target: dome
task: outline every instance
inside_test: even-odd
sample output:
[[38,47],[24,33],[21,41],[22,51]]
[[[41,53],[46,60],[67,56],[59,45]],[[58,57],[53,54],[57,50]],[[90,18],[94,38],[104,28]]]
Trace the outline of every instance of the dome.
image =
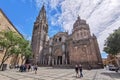
[[86,20],[80,19],[80,18],[79,16],[73,25],[73,30],[80,29],[89,29],[89,26],[86,22]]

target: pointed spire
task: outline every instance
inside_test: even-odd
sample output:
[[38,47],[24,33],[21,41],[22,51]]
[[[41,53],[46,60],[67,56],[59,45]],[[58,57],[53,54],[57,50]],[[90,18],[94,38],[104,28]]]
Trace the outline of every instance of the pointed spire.
[[45,8],[44,3],[39,13],[38,17],[41,17],[39,16],[43,14],[41,13],[46,13],[46,12]]
[[43,5],[41,11],[45,11],[45,7],[43,3]]
[[46,16],[46,12],[44,4],[43,5],[41,9],[37,18],[37,21],[45,20],[43,21],[47,22]]

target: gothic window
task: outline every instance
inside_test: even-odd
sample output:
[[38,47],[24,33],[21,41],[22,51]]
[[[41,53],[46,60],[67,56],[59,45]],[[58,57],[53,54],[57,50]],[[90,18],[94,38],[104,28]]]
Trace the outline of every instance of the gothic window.
[[59,39],[59,42],[61,42],[62,38],[61,40],[61,36]]

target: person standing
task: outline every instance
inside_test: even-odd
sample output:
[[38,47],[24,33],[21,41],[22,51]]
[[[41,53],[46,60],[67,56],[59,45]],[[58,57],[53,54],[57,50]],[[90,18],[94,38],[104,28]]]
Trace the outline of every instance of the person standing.
[[79,65],[80,77],[83,77],[82,70],[82,65],[81,64]]
[[34,66],[35,74],[37,74],[37,65]]
[[28,66],[28,73],[30,71],[31,67],[30,63]]
[[76,77],[78,77],[78,65],[75,65],[75,67]]

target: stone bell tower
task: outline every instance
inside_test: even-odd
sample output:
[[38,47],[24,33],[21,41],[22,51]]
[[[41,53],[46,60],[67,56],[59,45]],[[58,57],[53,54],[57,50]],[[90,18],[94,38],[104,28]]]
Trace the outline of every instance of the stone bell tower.
[[47,36],[48,34],[48,24],[46,15],[46,11],[44,5],[43,5],[38,15],[38,17],[37,17],[35,22],[34,23],[33,31],[32,38],[32,45],[33,59],[33,63],[35,63],[36,64],[41,62],[41,54],[44,44],[45,46]]

